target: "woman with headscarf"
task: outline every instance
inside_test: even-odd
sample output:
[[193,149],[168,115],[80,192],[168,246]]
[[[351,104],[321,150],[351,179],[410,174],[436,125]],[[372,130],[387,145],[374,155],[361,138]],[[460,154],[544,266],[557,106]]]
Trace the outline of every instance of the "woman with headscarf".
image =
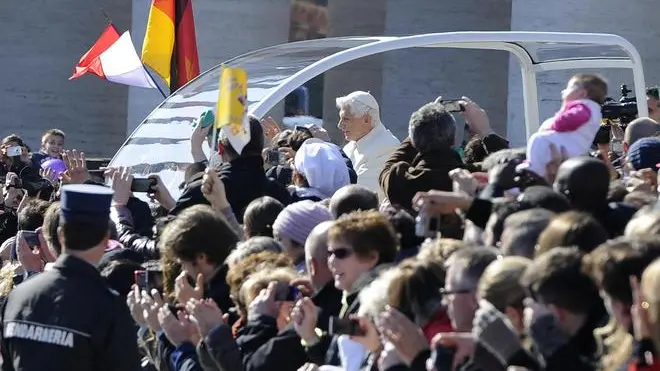
[[292,194],[293,202],[304,200],[311,200],[317,202],[331,197],[337,190],[350,183],[349,171],[337,146],[315,138],[306,140],[295,155],[293,163],[294,172],[293,175],[293,183],[289,188],[290,193]]

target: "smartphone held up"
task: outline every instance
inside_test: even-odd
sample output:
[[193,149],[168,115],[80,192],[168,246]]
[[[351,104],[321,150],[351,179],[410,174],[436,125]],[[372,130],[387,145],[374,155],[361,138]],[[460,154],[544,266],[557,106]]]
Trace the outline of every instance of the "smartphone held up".
[[23,238],[26,242],[30,248],[39,247],[40,243],[38,235],[36,231],[31,231],[23,230],[22,233]]
[[334,335],[363,336],[366,334],[365,333],[357,319],[343,318],[338,317],[330,317],[329,328],[329,334]]
[[272,166],[284,165],[285,164],[287,159],[285,154],[276,149],[274,150],[270,150],[267,152],[266,159],[266,163]]
[[157,182],[156,178],[134,178],[131,185],[131,191],[138,193],[154,193]]
[[9,157],[14,157],[21,156],[23,151],[22,147],[20,146],[11,146],[13,147],[8,147],[6,150],[6,155]]

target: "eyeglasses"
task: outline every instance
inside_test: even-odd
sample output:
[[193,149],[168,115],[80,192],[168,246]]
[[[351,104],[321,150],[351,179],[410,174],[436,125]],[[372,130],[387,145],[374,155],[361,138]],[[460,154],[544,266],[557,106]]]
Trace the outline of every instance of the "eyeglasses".
[[439,291],[442,296],[456,295],[461,294],[468,294],[473,292],[474,290],[468,289],[464,289],[448,290],[444,289],[446,288],[443,288],[439,289]]
[[347,258],[348,257],[353,254],[353,251],[347,248],[340,247],[342,248],[336,248],[328,251],[329,256],[333,256],[338,259],[342,260]]

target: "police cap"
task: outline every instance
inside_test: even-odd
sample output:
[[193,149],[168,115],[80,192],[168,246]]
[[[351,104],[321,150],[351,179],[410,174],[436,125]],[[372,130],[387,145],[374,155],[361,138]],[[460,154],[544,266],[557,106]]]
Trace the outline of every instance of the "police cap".
[[61,192],[61,208],[60,215],[63,221],[74,221],[92,223],[107,223],[110,218],[110,210],[112,199],[114,192],[109,188],[103,186],[83,184],[77,185],[67,185],[62,187]]

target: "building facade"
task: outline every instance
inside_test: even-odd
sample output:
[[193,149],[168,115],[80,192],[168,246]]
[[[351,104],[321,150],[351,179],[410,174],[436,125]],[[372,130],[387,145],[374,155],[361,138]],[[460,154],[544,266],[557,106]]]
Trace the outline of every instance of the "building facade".
[[[436,0],[193,0],[201,68],[206,70],[232,57],[255,49],[292,41],[326,37],[364,35],[400,35],[453,31],[493,31],[510,30],[604,32],[618,34],[630,40],[642,54],[648,85],[660,81],[660,73],[655,68],[660,58],[660,52],[656,47],[660,34],[654,0],[637,0],[634,7],[625,2],[609,0],[562,0],[550,2],[537,0],[462,1]],[[3,83],[0,87],[1,134],[19,133],[33,147],[38,147],[41,132],[54,126],[67,132],[67,147],[82,149],[92,156],[112,156],[127,136],[162,99],[157,91],[115,85],[90,76],[73,81],[67,81],[78,59],[93,44],[105,25],[102,8],[120,30],[130,29],[137,50],[141,50],[150,3],[145,0],[121,0],[103,3],[62,0],[55,6],[43,0],[24,2],[0,2],[0,67],[3,72]],[[336,136],[337,112],[333,98],[358,90],[370,91],[381,102],[382,120],[401,139],[405,138],[411,112],[440,95],[449,98],[470,97],[488,110],[494,129],[517,145],[525,142],[523,126],[520,74],[517,63],[504,52],[442,49],[396,51],[353,62],[333,70],[307,84],[309,113],[323,119],[327,128]],[[558,106],[559,92],[566,80],[566,74],[548,73],[540,76],[541,115],[550,115]],[[632,76],[626,72],[601,71],[610,81],[612,95],[618,97],[618,84],[632,84]]]

